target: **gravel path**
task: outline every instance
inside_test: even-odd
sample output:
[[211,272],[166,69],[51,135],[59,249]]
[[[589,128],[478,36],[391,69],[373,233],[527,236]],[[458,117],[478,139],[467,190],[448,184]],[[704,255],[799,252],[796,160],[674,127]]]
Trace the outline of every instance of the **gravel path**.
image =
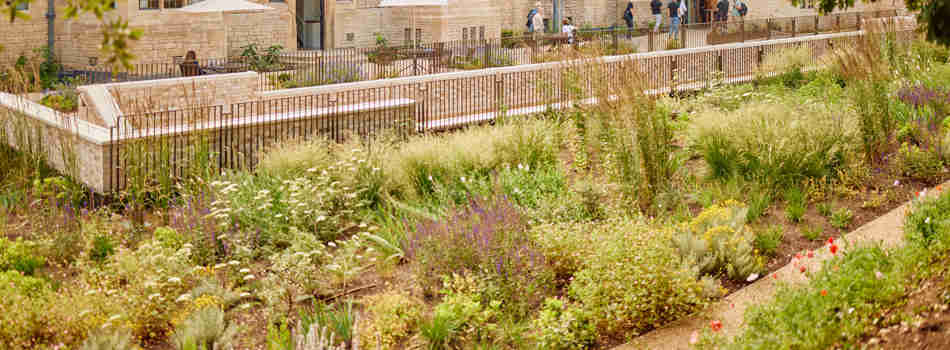
[[[794,260],[782,268],[752,284],[735,292],[696,315],[673,323],[665,327],[646,334],[613,350],[650,349],[688,349],[693,334],[701,332],[704,327],[708,327],[711,320],[721,320],[723,333],[729,337],[736,336],[742,329],[743,315],[748,306],[769,301],[777,290],[780,283],[802,283],[807,279],[798,266],[805,266],[807,270],[812,271],[819,268],[822,262],[832,257],[829,250],[824,247],[815,252],[814,258],[803,258],[802,263],[796,264]],[[901,243],[904,237],[902,230],[905,216],[910,207],[910,202],[905,204],[847,234],[838,240],[839,249],[845,250],[856,244],[880,243],[886,247],[892,247]],[[937,190],[929,189],[925,195],[932,196],[937,195]],[[950,186],[950,181],[941,186]]]

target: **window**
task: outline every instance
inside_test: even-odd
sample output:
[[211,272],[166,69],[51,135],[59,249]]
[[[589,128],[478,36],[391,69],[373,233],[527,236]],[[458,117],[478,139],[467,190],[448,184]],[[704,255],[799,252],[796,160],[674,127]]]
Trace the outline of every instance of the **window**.
[[481,40],[485,40],[485,26],[481,26],[479,29],[479,39]]
[[269,0],[269,2],[274,3],[284,3],[287,1],[285,0]]
[[421,42],[422,36],[422,29],[417,28],[415,31],[415,36],[414,38],[416,42]]
[[159,8],[159,0],[139,0],[139,9],[144,10],[160,9]]
[[355,39],[355,34],[353,33],[346,33],[346,41],[349,42],[353,42]]
[[468,29],[467,27],[463,27],[462,30],[462,39],[463,41],[467,41],[468,39]]
[[405,28],[404,31],[404,42],[407,44],[409,44],[411,40],[411,32],[410,28]]

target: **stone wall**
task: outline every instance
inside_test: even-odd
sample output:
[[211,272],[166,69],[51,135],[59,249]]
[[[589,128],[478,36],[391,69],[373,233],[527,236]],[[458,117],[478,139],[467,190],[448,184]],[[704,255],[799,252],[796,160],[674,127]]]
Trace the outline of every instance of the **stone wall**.
[[104,85],[115,99],[121,113],[128,115],[140,113],[144,111],[155,111],[193,108],[201,106],[228,105],[235,103],[256,100],[260,82],[257,73],[251,72],[180,78],[135,82],[117,83]]
[[256,44],[263,49],[273,45],[280,45],[286,50],[296,50],[296,42],[295,21],[293,13],[289,9],[287,3],[265,3],[276,10],[271,11],[242,13],[227,13],[223,15],[224,25],[227,31],[227,56],[240,56],[243,47],[252,43]]
[[9,16],[5,14],[3,19],[0,19],[0,44],[3,48],[0,52],[0,64],[9,63],[13,62],[22,55],[31,57],[35,54],[34,50],[42,47],[47,44],[47,22],[44,16],[47,10],[47,1],[34,1],[29,6],[26,12],[31,18],[26,20],[19,18],[11,24],[9,21]]
[[101,192],[109,188],[110,180],[108,176],[110,149],[108,142],[109,135],[108,130],[67,116],[35,103],[12,95],[0,93],[0,142],[24,152],[40,155],[45,158],[47,164],[61,173],[69,175],[97,191]]

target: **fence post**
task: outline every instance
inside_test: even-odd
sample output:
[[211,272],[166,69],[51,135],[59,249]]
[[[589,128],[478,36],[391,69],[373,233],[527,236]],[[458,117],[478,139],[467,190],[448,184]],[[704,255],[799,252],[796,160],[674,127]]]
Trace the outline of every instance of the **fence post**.
[[618,38],[618,30],[614,29],[611,30],[612,36],[612,46],[616,54],[616,49],[617,51],[619,47]]
[[862,28],[862,14],[863,13],[860,12],[856,13],[856,21],[857,29],[859,32]]
[[648,36],[648,51],[652,52],[655,48],[654,40],[655,38],[655,34],[653,30],[650,30]]
[[681,23],[679,27],[681,38],[680,43],[681,48],[687,48],[686,42],[687,36],[686,25],[682,23]]
[[741,21],[740,25],[741,31],[741,38],[742,42],[745,42],[746,40],[746,31],[745,22],[743,17],[740,17],[740,21]]
[[792,37],[796,37],[797,33],[797,18],[792,17]]
[[723,72],[723,57],[722,50],[717,50],[717,61],[716,63],[717,71],[722,72]]
[[772,18],[770,17],[768,18],[767,19],[766,25],[767,27],[766,29],[767,33],[767,40],[771,40],[771,36]]
[[428,112],[429,90],[424,82],[422,83],[418,83],[417,91],[418,90],[416,105],[417,105],[416,110],[418,114],[415,118],[417,124],[422,124],[421,132],[425,134],[428,130]]
[[494,78],[494,87],[496,107],[496,113],[499,113],[507,107],[504,104],[504,98],[505,94],[504,87],[504,81],[502,73],[495,73]]
[[814,31],[815,35],[818,35],[820,31],[819,30],[819,18],[820,18],[817,14],[814,18]]
[[841,32],[840,21],[840,14],[836,14],[835,32]]
[[670,71],[670,96],[674,96],[676,91],[677,83],[677,77],[676,73],[677,69],[677,55],[671,56]]

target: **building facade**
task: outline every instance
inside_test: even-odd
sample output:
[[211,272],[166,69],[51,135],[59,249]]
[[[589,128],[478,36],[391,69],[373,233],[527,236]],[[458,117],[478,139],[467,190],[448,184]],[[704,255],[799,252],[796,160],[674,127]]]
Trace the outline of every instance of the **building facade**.
[[[537,0],[449,0],[446,7],[396,8],[380,8],[380,0],[250,0],[271,7],[269,11],[241,12],[185,13],[177,9],[190,0],[125,0],[117,2],[116,9],[106,16],[120,16],[128,20],[130,27],[144,29],[144,38],[130,47],[138,62],[169,62],[193,49],[199,58],[222,58],[240,54],[241,47],[254,42],[263,47],[279,44],[288,50],[373,46],[379,38],[397,46],[406,43],[411,36],[418,36],[423,42],[498,38],[504,29],[518,33],[524,30],[528,12],[536,6]],[[66,0],[55,0],[57,11],[53,27],[54,48],[57,55],[69,66],[89,66],[102,61],[98,47],[102,39],[100,22],[90,15],[66,21],[61,14]],[[0,54],[0,62],[9,62],[46,44],[49,31],[47,23],[47,0],[34,0],[25,11],[32,19],[0,24],[0,42],[5,48]],[[571,19],[576,26],[604,27],[620,24],[627,0],[542,0],[540,6],[543,16],[551,21],[556,12],[559,18]],[[792,6],[788,0],[745,0],[749,7],[748,18],[803,16],[816,15],[816,10],[808,5]],[[903,0],[879,0],[869,4],[859,0],[851,11],[903,7]],[[649,1],[633,1],[638,25],[645,25],[653,19],[649,11]],[[701,8],[715,5],[715,0],[685,0],[709,2],[690,5],[689,22],[701,21]],[[410,16],[415,18],[415,28],[410,28]]]

